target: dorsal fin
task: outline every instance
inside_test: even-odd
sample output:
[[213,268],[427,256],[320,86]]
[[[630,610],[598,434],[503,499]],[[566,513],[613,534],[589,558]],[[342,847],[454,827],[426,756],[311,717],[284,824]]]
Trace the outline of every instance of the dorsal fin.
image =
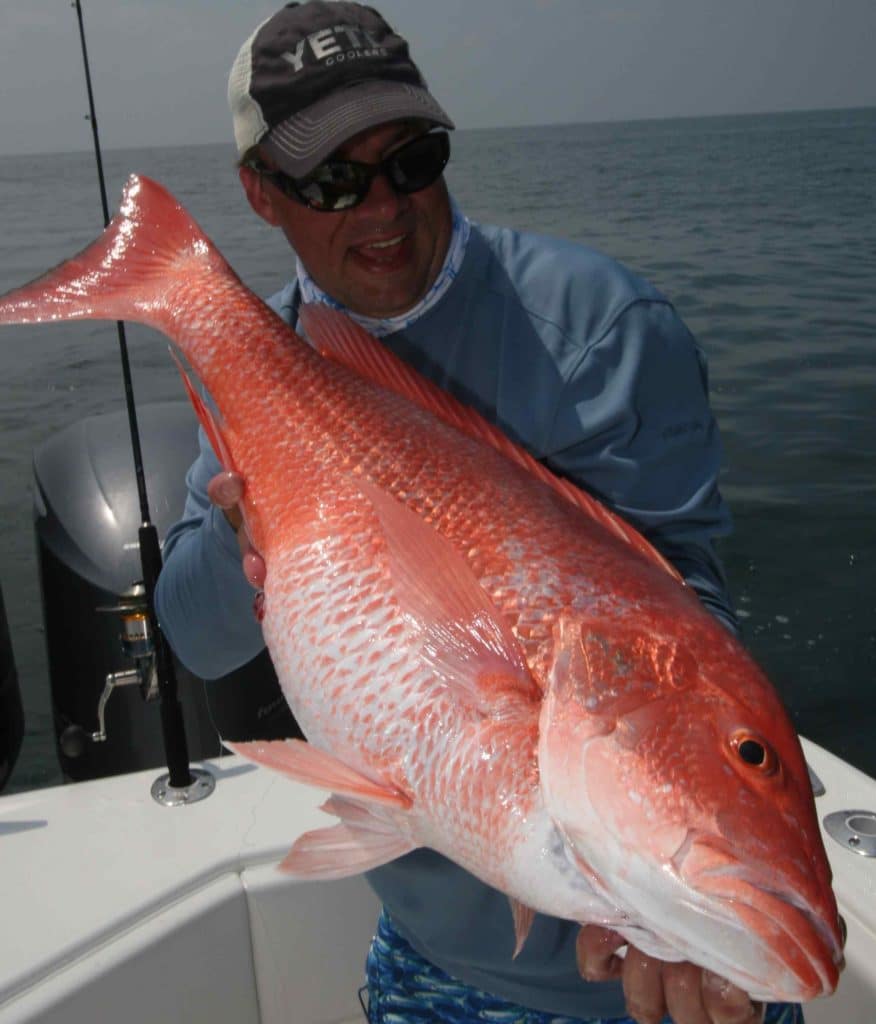
[[323,305],[305,304],[299,311],[301,323],[309,339],[323,356],[341,364],[376,384],[403,396],[465,434],[491,446],[548,486],[679,581],[684,582],[679,573],[637,530],[594,498],[568,481],[557,476],[519,445],[515,444],[496,426],[488,422],[478,413],[421,375],[344,314]]

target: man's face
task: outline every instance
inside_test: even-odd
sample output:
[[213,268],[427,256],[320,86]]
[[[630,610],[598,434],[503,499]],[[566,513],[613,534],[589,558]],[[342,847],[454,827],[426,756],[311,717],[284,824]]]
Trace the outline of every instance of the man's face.
[[[268,222],[280,228],[320,288],[352,311],[372,317],[387,317],[407,312],[425,295],[443,265],[451,232],[451,215],[447,190],[442,177],[423,191],[407,195],[396,193],[384,175],[376,176],[363,203],[343,212],[317,212],[289,197],[250,168],[241,168],[241,179],[252,207]],[[332,157],[374,164],[424,131],[410,122],[392,122],[356,135],[334,153]]]

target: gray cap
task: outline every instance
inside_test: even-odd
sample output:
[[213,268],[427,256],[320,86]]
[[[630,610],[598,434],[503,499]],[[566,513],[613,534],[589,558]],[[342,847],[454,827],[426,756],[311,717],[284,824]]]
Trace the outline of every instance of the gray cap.
[[429,92],[425,81],[409,55],[408,45],[373,8],[350,2],[311,0],[305,3],[290,3],[260,25],[240,49],[229,76],[228,96],[239,155],[260,143],[283,171],[296,178],[305,176],[348,139],[365,129],[391,121],[412,118],[453,129],[454,124]]

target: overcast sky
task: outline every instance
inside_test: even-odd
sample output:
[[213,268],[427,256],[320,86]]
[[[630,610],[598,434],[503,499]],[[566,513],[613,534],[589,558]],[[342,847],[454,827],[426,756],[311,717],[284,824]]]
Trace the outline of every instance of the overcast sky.
[[[876,0],[384,0],[376,6],[407,39],[436,96],[461,128],[876,105]],[[225,101],[226,76],[235,52],[258,23],[280,5],[277,0],[82,0],[101,139],[105,149],[227,141],[231,135]],[[91,147],[76,12],[69,0],[0,0],[0,154],[65,151]]]

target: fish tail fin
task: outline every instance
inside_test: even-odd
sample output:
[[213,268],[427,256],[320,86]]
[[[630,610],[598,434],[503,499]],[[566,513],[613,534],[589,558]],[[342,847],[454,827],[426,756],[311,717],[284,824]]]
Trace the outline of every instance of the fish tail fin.
[[77,255],[33,281],[0,297],[0,324],[29,323],[83,319],[134,320],[163,330],[168,325],[173,288],[195,260],[200,267],[209,262],[232,274],[224,260],[189,215],[164,188],[148,178],[132,175],[125,186],[119,211],[101,235]]

